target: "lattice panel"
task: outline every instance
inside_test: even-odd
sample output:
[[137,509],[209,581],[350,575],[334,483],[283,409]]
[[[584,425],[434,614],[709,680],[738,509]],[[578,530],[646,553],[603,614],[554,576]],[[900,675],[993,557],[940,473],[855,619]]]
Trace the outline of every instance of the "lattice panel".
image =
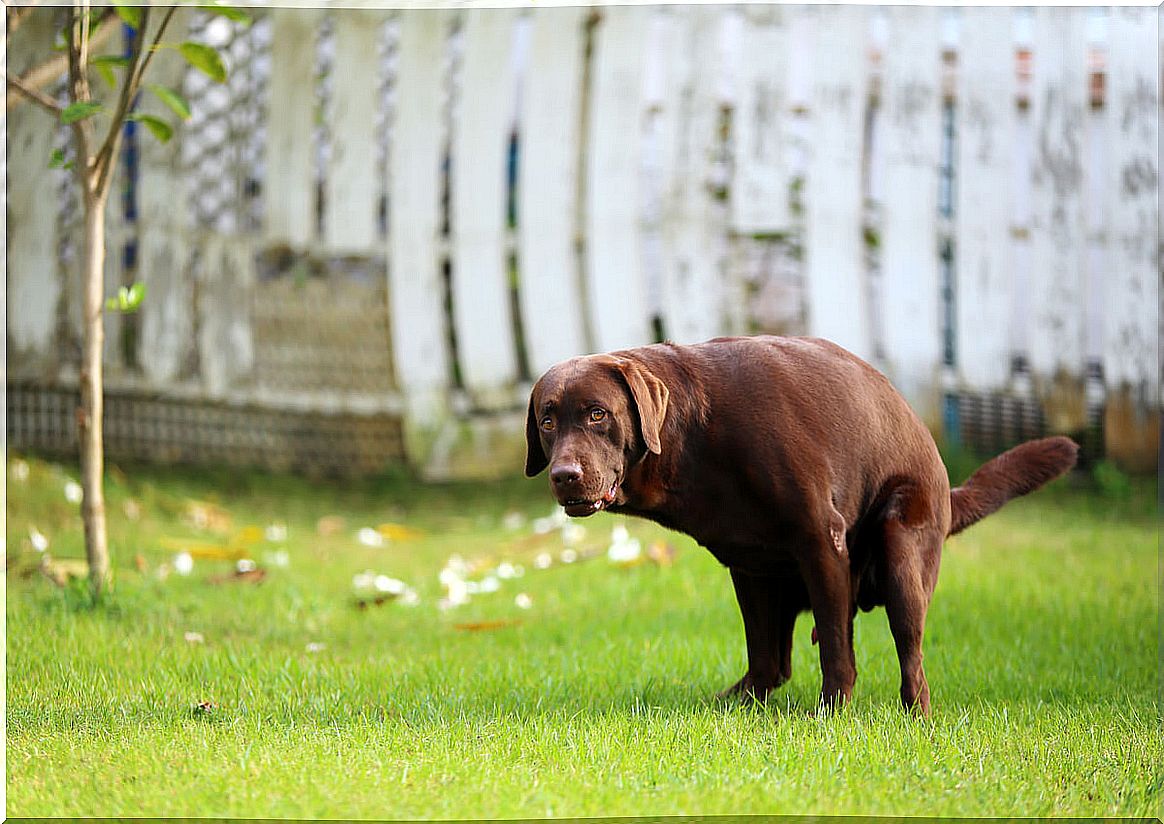
[[[387,278],[383,261],[345,260],[322,264],[333,270],[346,264],[349,271],[339,276],[319,277],[294,269],[290,275],[260,281],[256,286],[253,313],[256,381],[266,389],[377,393],[389,391],[394,387],[387,303]],[[293,265],[300,267],[309,265],[302,261]]]
[[[107,392],[105,410],[105,454],[112,460],[127,459],[153,462],[257,467],[275,471],[292,471],[315,476],[357,476],[380,472],[404,460],[400,420],[390,415],[317,414],[280,411],[251,406],[230,406],[203,401],[164,399],[131,393]],[[74,413],[80,400],[76,390],[9,383],[7,395],[7,434],[12,448],[58,454],[74,454],[78,445]]]
[[225,233],[252,232],[262,223],[261,185],[264,178],[264,151],[266,128],[263,116],[270,68],[270,25],[268,17],[257,15],[250,27],[234,23],[222,17],[195,12],[190,25],[190,38],[218,48],[230,73],[225,84],[216,84],[196,69],[188,69],[183,86],[191,107],[191,118],[181,128],[183,164],[187,170],[194,226]]

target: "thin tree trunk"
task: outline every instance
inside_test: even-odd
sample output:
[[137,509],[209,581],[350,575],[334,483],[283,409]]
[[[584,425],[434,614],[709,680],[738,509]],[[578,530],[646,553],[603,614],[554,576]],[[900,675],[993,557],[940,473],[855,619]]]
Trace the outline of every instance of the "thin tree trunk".
[[78,411],[78,421],[83,498],[82,515],[91,586],[94,596],[100,596],[109,581],[109,565],[103,485],[103,352],[104,330],[103,324],[106,192],[85,196],[85,216],[83,269],[83,310],[84,340],[81,376],[81,407]]

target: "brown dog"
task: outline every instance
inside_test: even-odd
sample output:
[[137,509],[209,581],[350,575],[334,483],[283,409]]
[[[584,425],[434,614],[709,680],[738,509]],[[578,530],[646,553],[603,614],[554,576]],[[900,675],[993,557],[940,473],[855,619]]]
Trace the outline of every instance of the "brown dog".
[[692,346],[662,344],[569,360],[552,367],[533,387],[528,411],[526,475],[533,477],[549,465],[551,490],[570,516],[582,517],[603,509],[645,517],[692,536],[729,569],[744,622],[748,663],[746,674],[724,693],[762,698],[790,677],[793,625],[800,611],[813,611],[823,677],[821,700],[828,707],[849,699],[856,677],[852,625],[856,609],[885,605],[900,661],[904,706],[928,713],[929,691],[922,667],[922,639],[926,612],[935,586],[943,540],[1068,470],[1076,463],[1077,445],[1064,437],[1027,442],[988,462],[953,492],[932,436],[888,380],[864,361],[828,341],[805,338],[756,337],[718,339]]

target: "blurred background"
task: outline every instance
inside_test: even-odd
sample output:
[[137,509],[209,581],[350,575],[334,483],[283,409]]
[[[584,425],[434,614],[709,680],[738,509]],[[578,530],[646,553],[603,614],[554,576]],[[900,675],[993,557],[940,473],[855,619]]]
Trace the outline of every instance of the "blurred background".
[[[431,479],[514,475],[522,464],[524,407],[531,382],[552,363],[577,354],[670,340],[689,343],[722,334],[813,334],[834,339],[886,372],[942,440],[985,453],[1043,433],[1066,432],[1083,442],[1085,463],[1107,459],[1128,471],[1152,471],[1159,451],[1159,10],[1150,8],[972,9],[723,5],[421,10],[254,9],[250,26],[184,9],[175,23],[223,52],[230,77],[221,85],[163,53],[151,71],[189,99],[193,117],[163,146],[130,123],[109,218],[108,294],[137,281],[149,288],[139,313],[107,316],[106,448],[111,459],[249,466],[327,476],[374,474],[405,466]],[[73,151],[65,126],[8,99],[7,439],[13,449],[73,455],[80,346],[79,207],[70,171],[47,168],[52,150]],[[37,9],[8,48],[9,70],[19,73],[52,47],[53,9]]]

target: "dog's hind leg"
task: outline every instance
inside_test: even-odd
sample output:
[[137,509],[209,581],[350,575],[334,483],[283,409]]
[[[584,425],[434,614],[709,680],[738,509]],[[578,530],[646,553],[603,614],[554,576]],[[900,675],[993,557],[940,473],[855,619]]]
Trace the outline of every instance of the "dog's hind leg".
[[894,519],[888,519],[884,527],[884,569],[886,610],[899,659],[901,674],[901,701],[907,709],[926,715],[930,708],[930,694],[922,663],[922,645],[926,615],[936,579],[942,538],[931,529],[909,527]]
[[816,626],[822,674],[821,704],[826,708],[836,707],[849,701],[856,678],[856,667],[853,643],[853,622],[856,605],[844,521],[835,509],[830,508],[829,517],[823,521],[820,533],[807,539],[799,558],[799,563],[806,587]]

